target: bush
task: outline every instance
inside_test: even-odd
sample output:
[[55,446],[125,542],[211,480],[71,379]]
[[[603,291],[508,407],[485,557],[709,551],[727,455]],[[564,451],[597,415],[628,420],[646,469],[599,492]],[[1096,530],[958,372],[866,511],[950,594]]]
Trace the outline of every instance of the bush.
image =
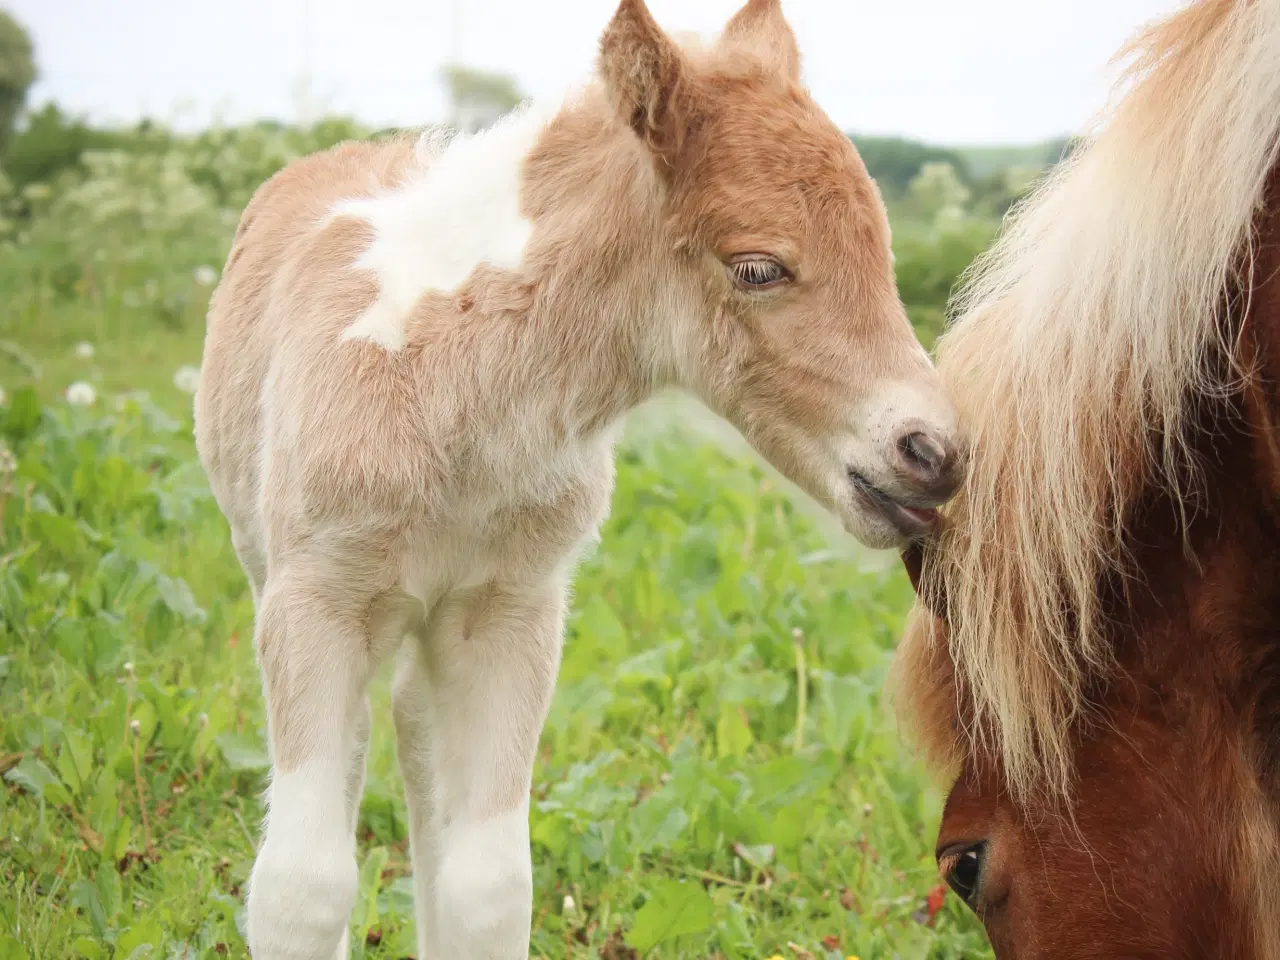
[[32,46],[26,30],[12,17],[0,9],[0,156],[5,152],[17,118],[25,103],[26,95],[35,78],[35,71]]
[[993,220],[963,217],[956,219],[944,219],[927,227],[917,226],[899,231],[895,238],[896,271],[900,293],[920,337],[928,344],[942,332],[946,314],[946,305],[960,278],[978,254],[991,243],[998,226]]

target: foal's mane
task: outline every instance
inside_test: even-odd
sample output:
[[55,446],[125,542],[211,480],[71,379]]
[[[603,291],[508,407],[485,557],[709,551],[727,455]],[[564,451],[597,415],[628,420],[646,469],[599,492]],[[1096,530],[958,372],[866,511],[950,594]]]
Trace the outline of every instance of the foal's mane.
[[[975,265],[958,300],[960,318],[939,344],[939,368],[955,398],[974,453],[968,482],[946,513],[946,531],[928,556],[921,590],[946,592],[947,638],[918,604],[909,624],[898,673],[904,708],[933,758],[946,763],[979,746],[999,757],[1013,794],[1024,797],[1041,789],[1066,796],[1071,784],[1070,728],[1086,706],[1086,683],[1113,663],[1099,606],[1099,577],[1120,570],[1127,516],[1139,493],[1158,487],[1179,499],[1196,480],[1187,427],[1195,398],[1229,389],[1235,374],[1213,374],[1209,356],[1219,349],[1236,358],[1220,314],[1228,292],[1250,264],[1251,228],[1280,137],[1280,0],[1200,0],[1137,37],[1120,55],[1130,61],[1111,109],[1101,116],[1088,143],[1056,168],[1014,216],[999,242]],[[965,698],[958,730],[935,709],[943,685]]]

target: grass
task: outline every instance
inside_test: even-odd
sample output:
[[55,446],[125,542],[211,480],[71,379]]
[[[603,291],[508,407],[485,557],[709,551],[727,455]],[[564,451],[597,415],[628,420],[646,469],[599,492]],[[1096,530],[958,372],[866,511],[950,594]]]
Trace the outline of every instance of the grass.
[[[652,419],[630,431],[620,451],[617,490],[602,544],[580,569],[560,680],[535,772],[532,825],[535,889],[533,956],[552,958],[950,958],[990,956],[979,928],[953,897],[939,898],[932,850],[941,797],[905,751],[879,692],[911,593],[896,564],[857,565],[779,485],[741,456],[687,429],[655,426]],[[0,282],[8,308],[0,321],[0,440],[17,462],[0,484],[0,959],[243,957],[242,898],[262,815],[263,710],[251,646],[252,609],[245,583],[193,453],[189,398],[171,382],[178,365],[199,362],[201,291],[190,291],[188,310],[165,320],[89,289],[52,286],[12,260]],[[359,829],[362,890],[354,917],[354,956],[403,958],[414,954],[405,826],[384,677],[375,686],[375,730]],[[71,407],[61,393],[75,379],[97,385],[95,405]],[[76,355],[80,340],[95,345],[92,359]]]

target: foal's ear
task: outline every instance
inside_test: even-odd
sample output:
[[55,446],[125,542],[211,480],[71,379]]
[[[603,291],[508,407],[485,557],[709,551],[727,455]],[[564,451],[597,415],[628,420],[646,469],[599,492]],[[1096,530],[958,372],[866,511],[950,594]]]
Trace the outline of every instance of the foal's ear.
[[642,0],[622,0],[600,41],[599,70],[620,115],[644,142],[661,158],[669,162],[678,151],[688,123],[686,63],[678,45],[660,29]]
[[745,48],[792,81],[799,82],[801,57],[794,33],[783,16],[780,0],[750,0],[729,22],[722,35],[722,43],[732,47]]

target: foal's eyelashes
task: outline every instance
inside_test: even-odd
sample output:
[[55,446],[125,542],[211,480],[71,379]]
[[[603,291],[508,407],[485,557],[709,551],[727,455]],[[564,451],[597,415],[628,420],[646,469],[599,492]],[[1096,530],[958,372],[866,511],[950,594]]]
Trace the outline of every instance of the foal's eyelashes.
[[775,288],[792,281],[795,275],[774,255],[759,253],[747,253],[732,256],[727,264],[734,283],[740,289],[752,292],[758,292]]

